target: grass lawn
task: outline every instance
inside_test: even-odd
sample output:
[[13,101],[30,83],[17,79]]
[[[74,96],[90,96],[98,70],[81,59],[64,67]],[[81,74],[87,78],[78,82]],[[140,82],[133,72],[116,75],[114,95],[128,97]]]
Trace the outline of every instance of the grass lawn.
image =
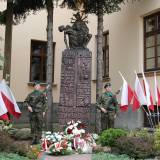
[[18,154],[8,153],[1,152],[0,155],[0,160],[30,160],[26,157],[20,156]]
[[93,154],[92,156],[92,160],[131,160],[131,158],[130,158],[126,155],[115,155],[107,153],[96,153],[98,154]]

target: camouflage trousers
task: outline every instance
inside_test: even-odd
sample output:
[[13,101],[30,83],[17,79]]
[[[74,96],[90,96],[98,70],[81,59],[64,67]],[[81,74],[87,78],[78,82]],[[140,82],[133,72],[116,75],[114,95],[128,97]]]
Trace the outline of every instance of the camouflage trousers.
[[101,130],[109,129],[110,128],[114,128],[114,120],[115,112],[113,111],[107,111],[107,113],[106,114],[102,113],[101,116]]
[[42,113],[31,113],[29,117],[31,117],[29,119],[30,121],[31,133],[34,141],[39,141],[41,138],[43,127],[43,121],[44,121]]

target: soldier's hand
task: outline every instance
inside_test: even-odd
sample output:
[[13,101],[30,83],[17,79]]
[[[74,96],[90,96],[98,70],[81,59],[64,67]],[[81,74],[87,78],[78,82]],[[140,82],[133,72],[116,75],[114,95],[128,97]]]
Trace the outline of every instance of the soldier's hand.
[[29,112],[33,112],[33,110],[31,106],[28,106],[28,108]]
[[101,107],[101,111],[104,113],[107,113],[107,110],[105,108]]

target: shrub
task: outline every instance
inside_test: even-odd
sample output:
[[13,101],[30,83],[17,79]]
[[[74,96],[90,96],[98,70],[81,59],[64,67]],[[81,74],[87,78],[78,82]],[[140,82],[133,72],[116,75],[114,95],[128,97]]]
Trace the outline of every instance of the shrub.
[[21,128],[23,129],[19,129],[14,133],[16,134],[12,135],[12,137],[18,140],[30,140],[32,138],[30,129],[28,128]]
[[10,135],[6,132],[0,132],[0,151],[8,152],[17,153],[20,155],[26,156],[27,153],[29,149],[29,142],[27,141],[16,141],[10,137]]
[[121,129],[115,129],[111,128],[111,129],[106,130],[102,132],[100,136],[98,141],[100,142],[102,146],[111,146],[111,147],[115,145],[115,140],[120,137],[128,135],[127,134],[127,132]]
[[30,160],[26,157],[20,156],[18,154],[8,153],[10,154],[2,152],[0,154],[0,160]]
[[92,160],[132,160],[126,155],[115,155],[107,153],[100,153],[96,154],[93,154],[92,156]]
[[10,137],[8,133],[0,131],[0,151],[4,151],[9,152],[11,147],[11,144],[12,146],[14,141],[10,138]]
[[118,153],[121,154],[126,154],[130,156],[130,157],[143,159],[146,158],[154,157],[155,152],[153,144],[154,143],[153,139],[151,139],[140,137],[121,137],[117,139],[116,142],[115,147],[114,145],[113,151]]
[[135,131],[130,131],[127,136],[130,137],[137,137],[150,138],[151,134],[147,131],[149,130],[145,128],[144,129],[134,130]]
[[154,137],[154,145],[156,150],[159,155],[160,153],[160,128],[158,128],[155,130]]

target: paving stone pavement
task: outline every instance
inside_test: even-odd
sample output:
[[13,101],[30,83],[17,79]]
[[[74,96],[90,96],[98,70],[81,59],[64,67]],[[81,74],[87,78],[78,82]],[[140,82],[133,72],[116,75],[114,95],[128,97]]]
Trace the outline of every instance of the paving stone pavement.
[[40,160],[91,160],[91,156],[93,155],[90,154],[76,154],[64,156],[51,156],[44,153],[42,153],[39,159]]

